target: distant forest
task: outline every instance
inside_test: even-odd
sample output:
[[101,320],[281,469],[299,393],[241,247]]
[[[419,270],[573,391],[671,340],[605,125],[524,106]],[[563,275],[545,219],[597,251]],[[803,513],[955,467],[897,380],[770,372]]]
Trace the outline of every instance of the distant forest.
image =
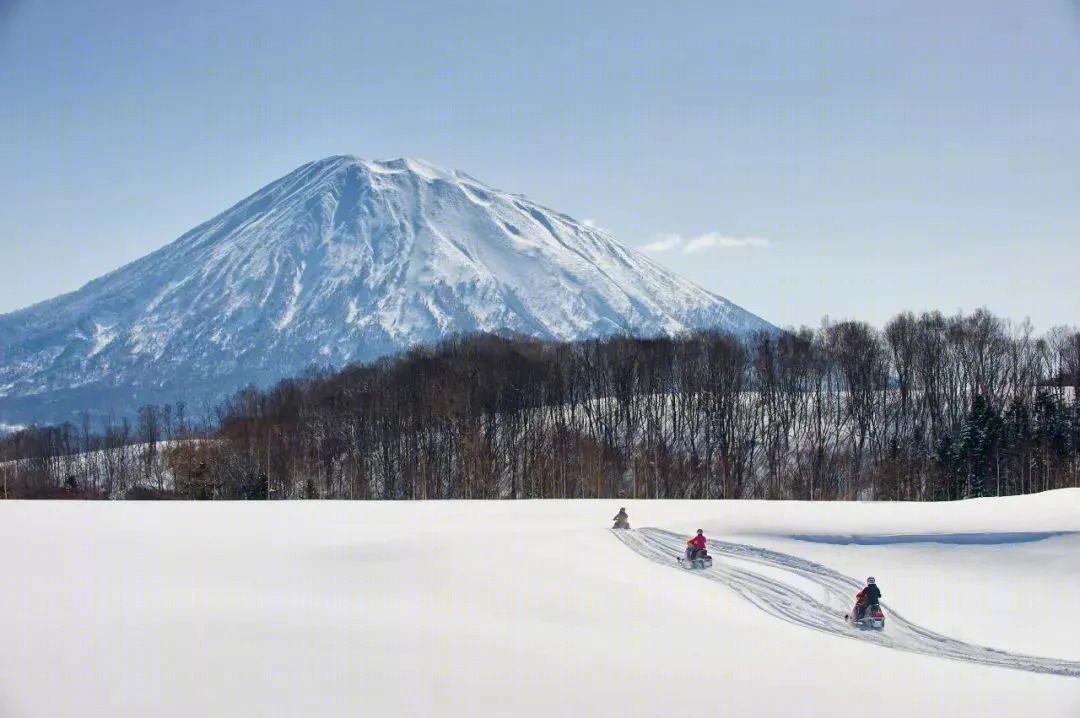
[[135,420],[97,420],[26,429],[0,439],[0,473],[5,497],[257,499],[337,498],[360,499],[696,498],[935,500],[1026,493],[1080,484],[1080,331],[1059,329],[1037,338],[1028,324],[1014,326],[982,309],[969,315],[899,314],[881,331],[858,321],[826,322],[818,329],[759,334],[746,338],[705,331],[672,338],[615,337],[564,344],[486,334],[459,338],[370,364],[288,379],[265,391],[250,387],[195,416],[182,404],[141,407]]

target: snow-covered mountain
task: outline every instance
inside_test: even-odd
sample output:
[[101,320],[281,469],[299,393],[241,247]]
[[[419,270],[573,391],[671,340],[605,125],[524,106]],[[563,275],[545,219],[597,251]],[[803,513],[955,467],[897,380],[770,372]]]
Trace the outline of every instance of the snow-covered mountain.
[[710,327],[742,333],[771,326],[730,302],[676,276],[601,231],[515,195],[493,189],[460,172],[447,172],[415,159],[374,162],[341,156],[306,164],[157,251],[70,293],[0,317],[0,421],[61,420],[82,409],[128,413],[139,403],[212,398],[252,382],[264,385],[314,364],[340,366],[464,332],[509,330],[560,341],[627,331],[647,335]]

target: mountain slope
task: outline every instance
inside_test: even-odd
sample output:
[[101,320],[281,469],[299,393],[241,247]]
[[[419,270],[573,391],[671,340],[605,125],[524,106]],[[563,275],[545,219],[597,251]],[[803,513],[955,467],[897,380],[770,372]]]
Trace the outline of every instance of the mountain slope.
[[711,326],[739,333],[768,328],[769,324],[724,299],[679,278],[600,231],[513,194],[497,191],[461,173],[447,172],[415,160],[368,162],[344,155],[306,164],[159,250],[67,294],[0,318],[0,421],[58,420],[78,409],[128,412],[139,402],[215,397],[250,382],[265,384],[314,364],[335,365],[370,359],[461,332],[510,330],[545,338],[565,340],[622,332],[657,334]]

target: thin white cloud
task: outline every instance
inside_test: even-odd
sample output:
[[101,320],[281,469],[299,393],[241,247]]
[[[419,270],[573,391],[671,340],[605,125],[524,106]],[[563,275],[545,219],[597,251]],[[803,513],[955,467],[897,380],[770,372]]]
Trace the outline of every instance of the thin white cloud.
[[682,245],[683,239],[680,235],[662,235],[654,242],[642,246],[641,249],[647,252],[667,252],[676,249]]
[[751,247],[769,247],[771,243],[769,239],[758,237],[735,237],[724,235],[718,232],[710,232],[690,237],[684,237],[678,234],[666,234],[658,236],[657,240],[641,247],[644,251],[657,253],[668,252],[681,248],[683,254],[691,254],[712,249],[725,249]]
[[757,237],[736,237],[728,236],[715,232],[710,232],[688,239],[683,248],[685,255],[715,248],[720,249],[750,247],[769,247],[771,243],[768,239]]

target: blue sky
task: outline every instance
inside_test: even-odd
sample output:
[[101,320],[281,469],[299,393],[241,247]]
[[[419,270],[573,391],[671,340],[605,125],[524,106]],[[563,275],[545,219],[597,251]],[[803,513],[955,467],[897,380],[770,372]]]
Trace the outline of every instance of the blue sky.
[[983,305],[1018,322],[1029,316],[1039,330],[1080,320],[1080,13],[1074,0],[1023,2],[744,2],[663,4],[342,2],[337,4],[285,3],[0,2],[0,258],[9,281],[0,282],[0,313],[64,292],[153,250],[304,162],[339,153],[372,159],[418,156],[607,228],[625,244],[647,248],[659,262],[780,325],[818,324],[823,316],[861,318],[880,325],[900,309],[970,310]]

